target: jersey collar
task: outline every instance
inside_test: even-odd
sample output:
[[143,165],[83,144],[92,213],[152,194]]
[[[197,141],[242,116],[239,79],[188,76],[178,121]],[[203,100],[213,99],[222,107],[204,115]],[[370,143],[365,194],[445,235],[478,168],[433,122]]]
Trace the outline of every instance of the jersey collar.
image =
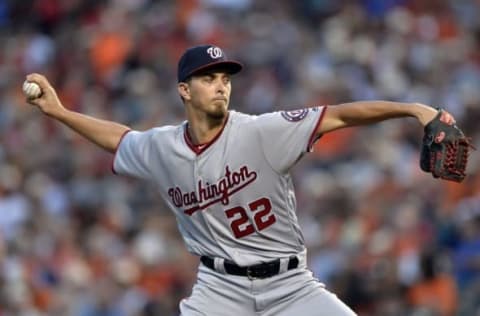
[[216,141],[220,136],[223,132],[228,121],[230,117],[230,112],[227,112],[227,117],[221,129],[215,136],[211,141],[203,144],[197,144],[199,145],[194,144],[188,130],[188,120],[184,126],[184,138],[187,145],[196,155],[200,155],[202,153],[214,143],[216,142]]

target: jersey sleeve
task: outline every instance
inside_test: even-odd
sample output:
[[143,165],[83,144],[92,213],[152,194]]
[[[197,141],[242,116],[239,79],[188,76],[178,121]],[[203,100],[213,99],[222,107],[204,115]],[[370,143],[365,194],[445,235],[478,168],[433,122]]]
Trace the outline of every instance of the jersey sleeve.
[[326,109],[325,105],[320,107],[308,108],[297,110],[276,112],[265,114],[258,116],[256,127],[259,133],[262,149],[266,158],[271,166],[278,172],[286,172],[307,152],[311,151],[313,145],[317,139],[315,137],[315,132],[320,124]]
[[118,145],[113,162],[112,169],[115,174],[121,174],[135,177],[143,179],[149,179],[151,173],[149,169],[149,164],[148,160],[153,144],[152,140],[153,130],[145,131],[143,132],[130,130],[124,134]]

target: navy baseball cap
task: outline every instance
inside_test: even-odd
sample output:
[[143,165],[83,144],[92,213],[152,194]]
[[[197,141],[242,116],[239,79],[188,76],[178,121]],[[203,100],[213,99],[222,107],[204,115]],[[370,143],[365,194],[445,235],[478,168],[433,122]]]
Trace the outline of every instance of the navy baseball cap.
[[178,82],[184,82],[191,76],[207,70],[216,69],[221,69],[226,71],[231,74],[235,74],[241,71],[244,65],[234,60],[229,60],[223,50],[216,46],[212,45],[202,45],[189,48],[182,55],[178,63],[178,71],[177,76]]

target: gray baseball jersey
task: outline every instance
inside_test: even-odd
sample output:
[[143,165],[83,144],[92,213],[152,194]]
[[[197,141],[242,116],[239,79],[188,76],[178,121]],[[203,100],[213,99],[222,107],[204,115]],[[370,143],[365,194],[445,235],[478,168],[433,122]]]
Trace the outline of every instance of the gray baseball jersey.
[[305,250],[304,241],[296,216],[296,201],[289,170],[312,146],[317,128],[325,111],[325,106],[292,111],[276,112],[256,116],[230,111],[222,131],[209,143],[199,147],[192,144],[187,129],[187,121],[180,125],[154,128],[144,132],[130,131],[123,138],[116,153],[113,166],[115,172],[153,181],[169,207],[175,214],[180,232],[189,251],[194,254],[222,258],[233,261],[239,265],[249,265],[297,254]]

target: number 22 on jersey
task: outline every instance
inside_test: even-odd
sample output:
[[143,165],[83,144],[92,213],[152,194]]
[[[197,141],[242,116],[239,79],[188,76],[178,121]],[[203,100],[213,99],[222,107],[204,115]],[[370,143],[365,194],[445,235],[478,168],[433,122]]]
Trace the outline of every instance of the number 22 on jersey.
[[258,231],[260,231],[270,226],[276,222],[275,214],[271,213],[272,207],[270,200],[267,198],[263,197],[248,204],[249,211],[254,213],[253,220],[253,224],[248,217],[247,211],[244,207],[238,206],[225,211],[227,218],[234,218],[230,225],[231,228],[234,235],[237,239],[247,236],[255,232],[255,225]]

